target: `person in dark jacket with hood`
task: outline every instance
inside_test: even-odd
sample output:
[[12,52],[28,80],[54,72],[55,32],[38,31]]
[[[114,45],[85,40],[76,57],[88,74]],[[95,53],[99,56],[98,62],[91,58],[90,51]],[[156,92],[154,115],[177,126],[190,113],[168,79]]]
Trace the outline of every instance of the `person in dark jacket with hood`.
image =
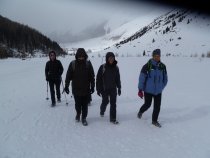
[[49,58],[50,60],[46,63],[45,70],[45,74],[47,82],[49,82],[51,96],[52,106],[53,108],[56,104],[55,96],[55,92],[54,87],[56,87],[56,89],[57,101],[59,102],[61,101],[60,86],[61,82],[61,78],[63,71],[63,67],[60,61],[56,59],[56,55],[55,51],[50,51],[49,54]]
[[65,83],[65,89],[64,89],[67,94],[69,94],[69,85],[71,80],[72,82],[72,91],[75,101],[76,116],[75,120],[78,122],[80,121],[80,117],[81,117],[83,126],[87,126],[88,124],[86,119],[88,112],[88,99],[90,94],[94,93],[95,83],[95,76],[94,72],[93,67],[90,61],[87,61],[88,56],[84,48],[79,48],[77,51],[75,56],[76,60],[73,60],[70,64],[67,71]]
[[165,63],[164,65],[160,60],[161,53],[160,49],[155,49],[153,52],[153,58],[148,61],[142,68],[141,72],[140,72],[138,88],[139,89],[138,96],[141,98],[145,97],[144,98],[145,102],[144,103],[140,109],[137,116],[138,116],[139,120],[141,118],[143,113],[150,108],[152,101],[153,98],[154,100],[154,107],[152,117],[152,124],[158,127],[161,127],[160,123],[158,121],[159,111],[160,113],[161,100],[162,92],[166,85],[167,85],[168,79]]
[[117,92],[120,97],[121,93],[121,83],[119,69],[117,65],[117,61],[115,60],[115,56],[112,52],[108,52],[106,55],[106,63],[100,66],[100,67],[97,74],[96,84],[97,94],[100,96],[102,96],[102,102],[100,108],[100,113],[101,117],[103,117],[106,110],[106,108],[110,99],[110,122],[116,124],[118,124],[118,121],[116,119],[116,104]]

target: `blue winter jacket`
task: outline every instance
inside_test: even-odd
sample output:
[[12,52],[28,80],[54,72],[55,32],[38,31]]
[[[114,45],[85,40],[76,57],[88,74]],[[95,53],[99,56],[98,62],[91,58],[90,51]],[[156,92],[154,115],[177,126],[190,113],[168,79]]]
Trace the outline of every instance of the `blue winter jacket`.
[[155,60],[151,59],[150,59],[147,64],[145,64],[142,68],[141,72],[140,72],[138,88],[143,91],[147,93],[149,93],[155,95],[162,93],[163,90],[167,84],[168,80],[167,72],[166,70],[166,66],[161,62],[156,62]]

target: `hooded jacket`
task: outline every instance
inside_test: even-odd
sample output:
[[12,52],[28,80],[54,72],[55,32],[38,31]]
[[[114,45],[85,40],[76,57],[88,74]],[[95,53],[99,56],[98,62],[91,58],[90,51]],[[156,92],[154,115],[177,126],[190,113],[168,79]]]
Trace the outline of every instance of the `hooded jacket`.
[[[78,96],[85,96],[89,94],[90,94],[90,89],[95,87],[95,76],[94,72],[93,67],[90,61],[87,61],[88,56],[83,48],[79,48],[76,53],[75,58],[77,60],[73,60],[69,65],[66,76],[65,85],[67,87],[69,87],[70,81],[72,81],[72,91],[73,95]],[[85,59],[82,61],[81,61],[77,58],[81,57],[82,55]]]
[[54,80],[61,80],[61,78],[63,71],[63,67],[60,61],[56,59],[56,53],[53,51],[51,52],[50,51],[49,56],[50,58],[50,54],[53,53],[55,55],[55,59],[53,62],[51,59],[46,63],[45,70],[45,75],[46,77],[49,81]]
[[[117,61],[115,60],[115,56],[112,52],[108,52],[106,55],[106,63],[101,65],[98,71],[96,81],[96,87],[97,91],[101,93],[102,92],[106,90],[115,90],[116,92],[116,88],[121,89],[121,83],[119,69],[117,65]],[[109,64],[108,59],[110,57],[114,57],[114,61],[112,65]]]
[[162,62],[158,62],[152,59],[150,59],[147,64],[145,64],[142,68],[141,72],[140,72],[138,88],[143,91],[147,93],[149,93],[155,95],[162,93],[163,90],[167,84],[168,80],[167,71],[166,72],[166,67]]

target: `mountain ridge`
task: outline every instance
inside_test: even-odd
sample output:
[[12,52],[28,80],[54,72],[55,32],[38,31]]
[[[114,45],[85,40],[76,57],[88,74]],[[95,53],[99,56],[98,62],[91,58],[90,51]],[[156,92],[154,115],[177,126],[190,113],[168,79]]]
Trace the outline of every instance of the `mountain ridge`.
[[37,54],[46,56],[50,50],[54,50],[56,51],[58,55],[63,55],[67,53],[63,51],[63,50],[58,44],[57,42],[53,41],[38,31],[26,25],[21,24],[13,21],[0,15],[0,58],[13,57],[23,57],[23,58],[32,56],[36,56]]

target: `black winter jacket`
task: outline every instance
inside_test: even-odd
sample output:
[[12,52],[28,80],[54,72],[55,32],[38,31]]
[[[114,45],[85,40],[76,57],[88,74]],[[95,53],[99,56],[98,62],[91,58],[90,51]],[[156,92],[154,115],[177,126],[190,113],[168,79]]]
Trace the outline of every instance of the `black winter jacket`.
[[45,69],[45,73],[46,79],[50,81],[53,80],[60,80],[63,72],[63,67],[60,61],[56,59],[53,61],[51,61],[51,60],[46,63]]
[[87,61],[85,60],[81,62],[77,61],[79,60],[75,60],[71,62],[68,68],[66,76],[65,85],[67,87],[69,87],[70,81],[72,81],[72,91],[73,95],[78,96],[85,96],[90,94],[90,89],[95,87],[95,76],[94,72],[93,67],[90,61]]
[[116,62],[112,65],[107,64],[107,63],[100,66],[100,67],[97,74],[96,85],[97,92],[99,92],[101,93],[106,90],[110,90],[111,89],[116,90],[116,88],[121,89],[121,83],[119,69],[117,65],[117,61],[114,61]]

